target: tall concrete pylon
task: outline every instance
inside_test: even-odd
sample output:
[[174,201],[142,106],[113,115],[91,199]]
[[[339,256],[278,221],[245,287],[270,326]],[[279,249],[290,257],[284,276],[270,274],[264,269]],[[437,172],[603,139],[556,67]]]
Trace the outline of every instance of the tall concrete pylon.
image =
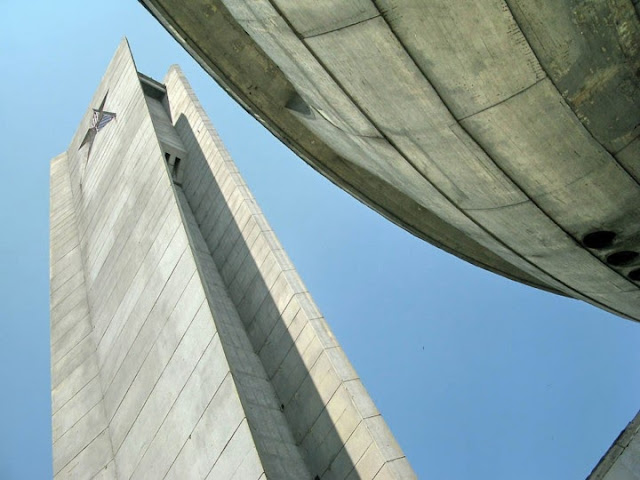
[[137,72],[127,41],[121,42],[67,151],[51,160],[51,339],[54,478],[299,479],[360,479],[415,478],[413,471],[279,243],[180,70],[173,66],[161,84]]

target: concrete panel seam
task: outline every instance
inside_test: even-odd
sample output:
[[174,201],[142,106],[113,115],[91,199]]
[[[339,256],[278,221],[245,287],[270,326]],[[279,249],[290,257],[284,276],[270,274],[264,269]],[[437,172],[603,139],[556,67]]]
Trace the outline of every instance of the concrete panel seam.
[[[137,467],[140,462],[141,461],[163,423],[171,407],[170,406],[162,421],[154,433],[154,435],[147,444],[143,452],[138,456],[138,460],[131,474],[135,473]],[[153,392],[153,388],[151,392],[147,397],[145,401],[138,411],[137,415],[129,428],[116,452],[113,453],[117,454],[124,444],[126,439],[143,409]],[[198,363],[215,337],[215,334],[209,341],[202,353],[196,362],[193,368],[187,377],[179,392],[177,393],[176,398],[177,399],[183,391],[184,387],[190,378]],[[161,373],[154,385],[154,390],[162,375]],[[163,369],[163,374],[169,364],[170,360],[169,360]],[[175,399],[172,405],[175,403]]]
[[[197,427],[201,420],[204,415],[216,396],[226,379],[231,375],[231,371],[229,370],[224,377],[212,395],[197,421],[196,421],[192,430],[188,438],[190,439],[193,433]],[[180,455],[183,450],[186,442],[182,444],[182,445],[169,467],[165,476],[166,477],[171,470],[176,460]],[[236,430],[242,422],[246,417],[244,417],[236,427]],[[233,437],[233,433],[229,440]]]
[[[198,309],[198,310],[189,323],[189,326],[184,331],[180,339],[177,343],[176,348],[174,349],[155,382],[143,404],[139,407],[138,413],[123,438],[121,444],[122,445],[125,439],[135,422],[147,401],[151,396],[162,375],[170,363],[178,347],[183,340],[190,326],[203,306],[204,302],[202,303]],[[110,424],[116,415],[126,396],[133,383],[133,380],[128,386],[118,405],[114,410],[112,416],[108,419]],[[144,360],[142,361],[134,379],[135,380],[148,356],[151,350],[149,350],[145,356]],[[211,343],[217,334],[216,332],[210,341]]]
[[[167,281],[158,295],[153,304],[149,312],[140,326],[136,333],[135,337],[131,342],[118,367],[114,373],[112,378],[107,387],[108,390],[111,386],[121,368],[124,363],[125,358],[127,357],[149,318],[150,315],[157,303],[168,282],[171,275],[169,275]],[[175,310],[177,304],[182,295],[186,289],[191,278],[193,278],[193,274],[186,283],[171,312],[167,315],[167,319],[165,323],[170,319],[172,314]],[[182,255],[175,264],[174,269],[172,272],[173,273],[177,267],[182,257]],[[117,337],[114,341],[114,343],[118,343],[120,334],[122,333],[122,329]],[[192,322],[200,308],[201,307],[199,307],[191,320]],[[160,331],[158,331],[158,336],[160,335]],[[157,341],[157,335],[156,338]]]
[[[104,337],[106,333],[107,329],[105,329],[97,343],[98,350],[101,346]],[[169,249],[170,244],[171,246],[171,239],[167,244],[163,252],[162,257]],[[111,325],[111,323],[117,312],[117,309],[113,314],[107,325]],[[144,259],[142,263],[141,261],[137,271],[138,273],[142,267],[143,263],[144,265]],[[177,226],[174,232],[174,237],[172,237],[172,241],[179,229]],[[173,268],[171,274],[174,270],[177,265],[177,261]],[[145,286],[147,285],[150,280],[150,276],[148,280],[145,284]],[[137,275],[137,272],[135,277],[132,280],[132,284],[135,279]],[[183,255],[186,250],[182,252],[181,256]],[[144,290],[144,286],[143,288],[140,293]],[[168,278],[172,275],[170,274],[169,274]],[[110,293],[113,293],[113,289],[112,292]],[[156,300],[157,302],[157,297]]]
[[227,447],[230,444],[236,433],[244,422],[248,424],[246,416],[240,421],[240,422],[235,429],[233,433],[227,441],[220,454],[216,459],[216,460],[211,467],[205,478],[208,478],[219,459],[221,458]]
[[[78,390],[68,399],[54,410],[52,408],[52,417],[56,413],[68,403],[88,385],[100,374],[97,373],[92,377]],[[83,366],[84,365],[79,365],[74,371]],[[60,383],[64,383],[64,379],[63,381]]]

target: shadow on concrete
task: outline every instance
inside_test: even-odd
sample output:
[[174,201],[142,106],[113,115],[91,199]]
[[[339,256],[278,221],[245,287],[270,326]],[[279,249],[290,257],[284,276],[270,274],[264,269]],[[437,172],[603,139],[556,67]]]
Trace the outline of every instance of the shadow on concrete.
[[[188,119],[182,113],[175,124],[176,129],[188,151],[188,158],[183,159],[180,167],[184,169],[182,177],[182,188],[191,210],[199,226],[203,225],[207,213],[212,209],[217,210],[216,219],[231,219],[225,230],[235,241],[226,258],[232,255],[244,258],[240,268],[245,276],[248,270],[253,277],[248,287],[266,293],[256,313],[252,314],[243,308],[242,300],[234,290],[233,277],[227,278],[222,275],[224,260],[216,262],[215,249],[220,243],[213,244],[212,235],[202,228],[201,232],[209,248],[210,253],[223,279],[228,294],[235,306],[253,347],[264,368],[267,377],[275,391],[278,403],[272,407],[280,410],[284,417],[300,453],[313,479],[332,478],[342,478],[359,479],[353,460],[347,454],[342,440],[325,407],[325,403],[310,377],[304,362],[296,347],[282,315],[286,307],[278,308],[275,300],[261,275],[241,232],[242,225],[238,225],[228,204],[223,199],[220,185],[208,166],[205,155],[200,148]],[[279,344],[288,346],[287,359],[276,364],[259,355],[269,336],[259,337],[249,334],[250,329],[261,328],[252,322],[264,321],[263,330],[269,332],[279,332]],[[204,205],[199,196],[195,198],[189,182],[196,181],[218,199],[214,205]],[[284,382],[273,382],[275,375],[291,380],[299,376],[303,379],[293,390]],[[306,375],[300,375],[300,371],[306,371]],[[198,172],[196,177],[192,172]]]

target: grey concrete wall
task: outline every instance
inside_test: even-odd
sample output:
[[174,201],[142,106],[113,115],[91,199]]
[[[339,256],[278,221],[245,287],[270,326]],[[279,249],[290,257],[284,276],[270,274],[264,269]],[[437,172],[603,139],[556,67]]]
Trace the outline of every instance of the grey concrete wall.
[[[269,382],[277,397],[277,404],[286,418],[294,441],[298,446],[312,475],[322,478],[410,478],[414,475],[403,454],[344,354],[248,189],[184,77],[177,67],[172,67],[165,80],[168,94],[165,103],[189,156],[183,166],[182,191],[195,219],[195,224],[214,263],[209,269],[220,273],[212,281],[215,285],[223,284],[242,324],[252,347],[252,352],[259,360],[253,372],[260,371],[259,381],[267,392]],[[258,415],[256,422],[264,421],[264,417]]]
[[[225,357],[225,370],[230,389],[238,389],[234,396],[240,400],[234,409],[245,417],[243,427],[231,447],[224,451],[223,459],[229,459],[226,463],[219,460],[215,450],[193,448],[179,452],[174,464],[183,465],[183,470],[172,468],[172,474],[178,479],[192,473],[190,466],[208,456],[217,461],[209,476],[213,478],[225,478],[232,475],[236,478],[258,478],[262,473],[270,478],[289,479],[311,478],[295,446],[284,417],[277,404],[273,390],[266,377],[259,361],[253,352],[245,331],[234,306],[230,299],[180,186],[176,184],[173,191],[174,197],[180,208],[181,223],[187,233],[189,250],[196,262],[198,280],[204,289],[205,307],[209,312],[217,333],[216,339],[221,355]],[[190,156],[176,133],[162,104],[151,98],[146,98],[160,144],[163,148],[168,147],[181,152],[181,168],[188,163]],[[199,433],[202,441],[206,443],[213,432],[220,428],[212,419],[205,419],[200,425]],[[211,411],[219,419],[228,406],[216,404]],[[163,449],[159,449],[156,462],[162,462]],[[215,372],[220,365],[210,365]],[[193,407],[187,403],[183,407],[188,410]],[[168,179],[171,172],[164,172]]]
[[95,108],[106,97],[105,108],[118,116],[97,133],[91,149],[79,146],[90,124],[92,109],[88,110],[67,152],[52,161],[51,261],[53,443],[56,478],[202,478],[214,479],[413,478],[413,472],[252,197],[179,69],[172,68],[167,77],[167,97],[161,102],[164,87],[147,83],[144,92],[127,44],[122,41],[90,105]]
[[[63,437],[54,444],[54,465],[59,478],[91,478],[94,473],[82,463],[82,452],[95,448],[112,460],[107,470],[118,478],[162,478],[167,474],[175,478],[259,478],[263,473],[246,420],[205,296],[154,128],[126,41],[122,42],[90,105],[97,106],[108,90],[106,108],[117,113],[117,119],[99,132],[87,161],[87,148],[77,149],[90,121],[91,111],[86,114],[68,150],[70,181],[63,198],[55,193],[52,203],[52,228],[62,200],[76,214],[79,233],[77,267],[86,277],[85,313],[86,354],[63,370],[71,370],[69,384],[91,374],[102,408],[102,433],[106,446],[100,447],[86,435],[73,434],[73,446],[66,447]],[[53,288],[63,280],[54,263],[58,256],[52,242],[52,320],[57,326],[58,291]],[[53,399],[56,410],[71,386],[59,394],[57,368],[54,364]],[[61,356],[57,330],[52,327],[52,359]],[[53,424],[62,428],[74,419],[62,409]],[[69,462],[80,465],[72,472],[64,469]],[[93,433],[98,419],[90,418]],[[67,250],[67,236],[59,242]]]
[[115,478],[112,449],[104,407],[95,342],[93,337],[81,251],[79,243],[76,218],[70,182],[67,155],[63,153],[51,162],[50,193],[50,300],[52,412],[53,470],[55,478],[91,478],[99,473],[104,478]]
[[619,435],[586,480],[640,480],[640,412],[638,412],[628,425]]

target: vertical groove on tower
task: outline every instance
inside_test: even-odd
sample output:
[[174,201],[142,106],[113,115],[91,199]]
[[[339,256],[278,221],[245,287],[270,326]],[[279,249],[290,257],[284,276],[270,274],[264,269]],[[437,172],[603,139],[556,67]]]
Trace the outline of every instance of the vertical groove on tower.
[[276,395],[293,437],[313,477],[330,478],[414,478],[414,473],[319,311],[243,180],[186,80],[177,67],[172,67],[165,80],[168,95],[162,100],[187,154],[178,195],[193,213],[194,221],[189,222],[203,237],[197,250],[208,251],[207,262],[216,267],[216,282],[224,285],[256,355]]
[[[179,70],[171,68],[165,86],[138,73],[125,40],[117,50],[66,153],[51,162],[51,332],[54,471],[57,479],[83,477],[130,479],[334,479],[413,478],[413,472],[303,284]],[[116,118],[91,134],[96,107],[116,114]],[[90,132],[91,148],[82,143]]]

